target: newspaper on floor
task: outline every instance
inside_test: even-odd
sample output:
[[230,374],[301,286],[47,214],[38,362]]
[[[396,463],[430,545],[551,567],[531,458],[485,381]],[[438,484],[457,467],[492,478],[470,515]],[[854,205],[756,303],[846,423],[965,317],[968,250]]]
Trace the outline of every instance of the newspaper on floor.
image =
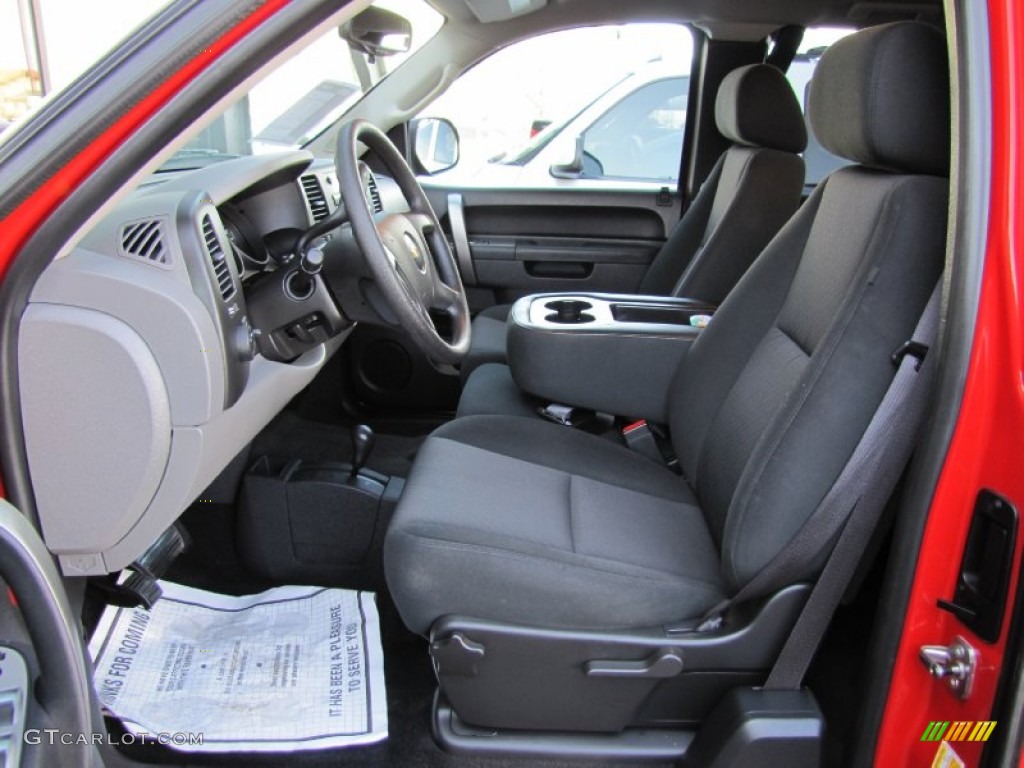
[[245,597],[225,596],[162,581],[163,596],[152,609],[107,607],[89,645],[95,665],[93,681],[103,706],[136,738],[149,738],[176,749],[192,752],[256,752],[309,750],[376,742],[387,737],[387,710],[378,617],[373,593],[324,588],[288,586]]

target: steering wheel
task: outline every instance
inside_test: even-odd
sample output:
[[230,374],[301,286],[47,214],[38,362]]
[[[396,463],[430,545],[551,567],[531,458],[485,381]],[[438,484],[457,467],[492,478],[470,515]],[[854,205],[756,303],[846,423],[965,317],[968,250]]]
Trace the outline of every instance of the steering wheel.
[[[341,194],[358,245],[362,251],[372,278],[402,325],[432,361],[454,365],[465,356],[470,344],[470,318],[463,285],[453,255],[429,201],[401,154],[383,132],[365,120],[352,120],[340,129],[335,161]],[[367,191],[368,168],[359,158],[360,143],[372,150],[398,185],[409,207],[409,212],[376,213]],[[447,315],[451,321],[450,339],[442,337],[431,315],[431,311]]]

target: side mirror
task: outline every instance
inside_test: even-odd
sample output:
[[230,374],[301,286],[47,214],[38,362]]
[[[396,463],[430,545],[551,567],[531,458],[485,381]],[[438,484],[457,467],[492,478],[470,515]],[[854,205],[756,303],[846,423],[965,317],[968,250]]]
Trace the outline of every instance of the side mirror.
[[573,159],[567,164],[552,164],[549,169],[551,176],[562,179],[599,178],[604,175],[603,166],[597,158],[584,150],[584,136],[580,135],[576,139]]
[[458,131],[448,119],[432,117],[414,120],[410,125],[410,137],[413,150],[412,154],[416,171],[432,175],[448,170],[457,164],[460,156]]
[[410,49],[412,41],[412,25],[406,18],[385,9],[372,6],[366,9],[339,27],[339,35],[352,49],[362,52],[373,59],[406,52]]

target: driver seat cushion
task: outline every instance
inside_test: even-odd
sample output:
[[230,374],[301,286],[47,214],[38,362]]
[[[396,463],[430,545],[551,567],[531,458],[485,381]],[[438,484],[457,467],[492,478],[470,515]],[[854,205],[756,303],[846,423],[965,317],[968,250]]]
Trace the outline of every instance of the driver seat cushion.
[[403,494],[417,503],[400,505],[389,529],[384,555],[388,582],[408,628],[425,634],[439,615],[460,615],[560,628],[653,626],[701,614],[726,597],[717,550],[692,491],[681,477],[622,446],[546,422],[499,416],[477,416],[454,420],[431,435],[420,450]]

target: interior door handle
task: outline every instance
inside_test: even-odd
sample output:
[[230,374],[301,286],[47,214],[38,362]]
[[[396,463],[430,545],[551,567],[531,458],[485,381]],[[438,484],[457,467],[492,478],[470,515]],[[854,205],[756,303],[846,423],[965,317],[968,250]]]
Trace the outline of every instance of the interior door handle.
[[592,263],[573,262],[569,261],[562,262],[542,261],[525,261],[525,268],[528,275],[540,278],[569,279],[586,279],[592,274],[594,266]]
[[673,677],[681,673],[683,669],[683,662],[681,654],[674,650],[660,650],[645,659],[637,660],[598,660],[590,661],[585,664],[585,674],[589,677],[665,678]]

